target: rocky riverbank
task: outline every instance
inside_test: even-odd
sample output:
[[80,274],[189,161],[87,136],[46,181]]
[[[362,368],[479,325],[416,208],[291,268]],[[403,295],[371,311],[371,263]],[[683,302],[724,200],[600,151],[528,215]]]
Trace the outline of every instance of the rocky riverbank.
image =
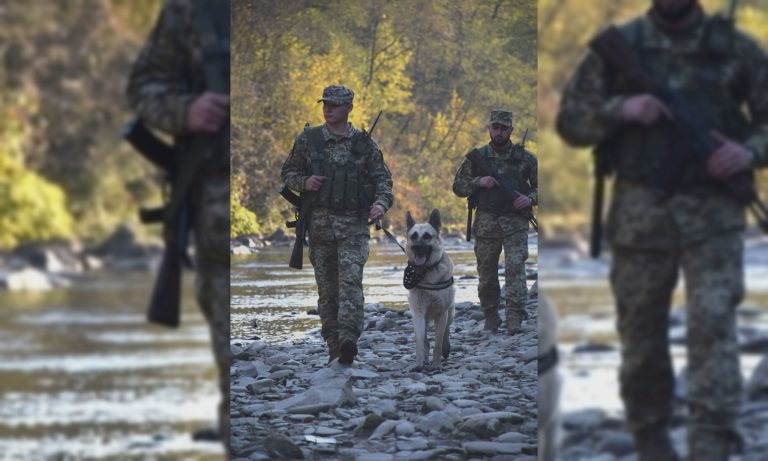
[[103,241],[88,247],[77,241],[55,241],[23,244],[8,252],[0,253],[0,290],[17,291],[45,291],[54,288],[70,286],[73,280],[85,273],[100,270],[106,270],[118,272],[131,271],[150,271],[158,265],[163,248],[162,241],[140,238],[130,226],[122,225]]
[[482,316],[477,305],[462,302],[456,306],[456,317],[451,328],[451,354],[441,373],[410,372],[414,365],[413,331],[409,311],[394,311],[382,305],[365,306],[367,328],[359,342],[360,355],[352,366],[326,365],[327,351],[318,331],[312,331],[305,338],[273,344],[257,339],[232,339],[231,398],[232,458],[238,460],[300,459],[369,461],[490,459],[495,460],[535,460],[537,429],[537,303],[534,292],[527,306],[530,318],[524,322],[522,332],[513,336],[482,331]]

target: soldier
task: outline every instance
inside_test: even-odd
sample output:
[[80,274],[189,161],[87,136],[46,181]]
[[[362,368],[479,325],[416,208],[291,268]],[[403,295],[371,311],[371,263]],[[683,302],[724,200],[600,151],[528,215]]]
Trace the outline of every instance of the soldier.
[[[667,342],[671,296],[681,267],[685,278],[687,296],[688,396],[688,439],[691,460],[726,460],[739,439],[736,430],[740,396],[740,374],[734,312],[744,293],[741,232],[745,225],[743,209],[717,181],[768,162],[768,67],[764,54],[753,41],[702,10],[697,0],[654,0],[649,12],[618,28],[637,55],[646,71],[687,98],[698,116],[712,126],[720,144],[705,163],[694,158],[672,121],[671,109],[654,95],[631,89],[620,73],[594,52],[588,52],[565,89],[556,126],[563,139],[577,147],[611,142],[610,157],[616,176],[606,232],[612,248],[611,285],[616,298],[622,355],[620,385],[628,422],[640,460],[678,460],[667,431],[673,412],[674,375]],[[687,160],[678,162],[675,188],[662,191],[658,186],[675,158]],[[750,120],[742,111],[748,108]],[[725,50],[717,43],[728,43]]]
[[332,85],[324,89],[321,100],[326,124],[306,128],[298,135],[282,169],[281,178],[288,187],[295,191],[315,194],[314,204],[310,212],[309,237],[309,257],[314,269],[319,294],[318,309],[322,324],[321,333],[329,348],[329,363],[339,357],[339,363],[350,365],[357,354],[357,341],[364,327],[363,268],[368,258],[370,233],[367,221],[381,219],[393,203],[392,179],[378,144],[365,133],[353,127],[348,118],[353,106],[354,92],[341,85]]
[[[176,212],[174,198],[180,195],[191,217],[190,227],[194,232],[197,299],[210,326],[214,356],[217,363],[222,400],[219,407],[218,430],[200,430],[193,435],[197,439],[221,439],[228,449],[229,425],[229,248],[229,127],[228,62],[229,12],[226,1],[167,0],[148,42],[141,52],[131,71],[127,92],[131,103],[139,117],[149,126],[175,136],[179,157],[177,177],[189,177],[190,181],[187,187],[175,184],[170,206],[172,212]],[[193,166],[195,159],[201,159],[197,166]]]
[[527,296],[525,262],[528,256],[528,219],[523,211],[536,204],[537,196],[537,158],[522,146],[511,142],[510,137],[513,130],[513,114],[506,110],[492,110],[489,117],[488,128],[491,142],[477,149],[490,168],[511,180],[520,196],[511,201],[492,176],[480,176],[476,168],[468,158],[464,160],[455,176],[453,191],[459,198],[477,194],[477,212],[472,233],[475,239],[474,250],[476,255],[479,279],[478,294],[485,319],[484,330],[497,331],[502,322],[499,316],[500,289],[498,277],[498,262],[503,246],[505,257],[505,281],[506,285],[505,302],[507,332],[511,335],[518,331],[523,320],[527,318],[525,307]]

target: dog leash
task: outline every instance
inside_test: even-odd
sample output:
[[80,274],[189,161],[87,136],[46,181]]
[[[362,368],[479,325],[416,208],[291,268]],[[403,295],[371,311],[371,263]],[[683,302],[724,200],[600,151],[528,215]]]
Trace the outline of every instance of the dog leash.
[[[413,265],[409,262],[405,269],[404,278],[404,285],[406,289],[419,288],[430,290],[439,290],[450,287],[454,284],[454,278],[450,276],[450,279],[433,284],[421,283],[421,279],[426,275],[426,271],[419,273]],[[407,255],[406,249],[400,244],[396,237],[381,225],[380,220],[376,220],[368,223],[368,225],[375,225],[375,229],[383,231],[388,240],[394,243]]]
[[396,237],[392,234],[385,228],[381,224],[380,220],[377,219],[368,223],[368,225],[375,225],[375,229],[383,231],[385,235],[389,240],[397,245],[401,249],[404,254],[407,254],[405,249],[399,242]]

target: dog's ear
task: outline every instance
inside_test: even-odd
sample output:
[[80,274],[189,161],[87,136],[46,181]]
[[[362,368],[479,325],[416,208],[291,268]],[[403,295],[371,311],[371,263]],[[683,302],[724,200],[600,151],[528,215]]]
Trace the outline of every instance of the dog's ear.
[[406,213],[406,229],[409,230],[415,225],[415,222],[409,210]]
[[435,228],[438,233],[440,232],[441,224],[441,218],[440,213],[438,209],[433,209],[433,210],[430,215],[428,223],[434,228]]

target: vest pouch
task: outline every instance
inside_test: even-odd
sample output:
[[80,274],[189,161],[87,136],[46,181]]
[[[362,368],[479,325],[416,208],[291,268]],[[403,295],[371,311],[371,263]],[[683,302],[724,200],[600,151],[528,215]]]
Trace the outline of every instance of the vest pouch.
[[331,178],[332,188],[330,198],[330,208],[337,210],[342,210],[346,208],[345,205],[346,169],[338,169],[334,170],[332,180]]
[[332,189],[334,171],[327,163],[323,165],[323,174],[326,178],[325,182],[322,185],[317,198],[319,206],[328,207],[330,206],[331,193]]
[[373,204],[375,196],[375,186],[371,184],[366,184],[361,187],[360,193],[360,203],[370,207]]
[[363,203],[359,203],[359,179],[358,170],[351,168],[346,170],[345,202],[346,210],[355,210],[363,207]]
[[372,146],[372,142],[368,133],[364,131],[360,131],[354,135],[351,147],[351,151],[354,156],[362,157],[366,157],[372,154],[373,149]]

